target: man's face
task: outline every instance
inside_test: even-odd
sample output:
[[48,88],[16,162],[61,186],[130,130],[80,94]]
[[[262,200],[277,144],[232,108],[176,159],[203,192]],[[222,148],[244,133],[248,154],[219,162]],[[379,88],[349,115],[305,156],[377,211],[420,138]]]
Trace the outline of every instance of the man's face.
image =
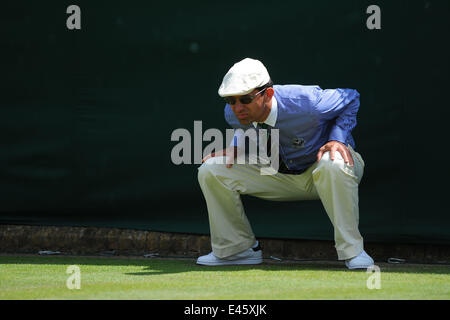
[[[249,104],[244,104],[238,99],[243,96],[235,96],[237,102],[233,105],[230,105],[232,110],[240,123],[244,125],[248,125],[255,121],[259,122],[261,119],[264,120],[264,115],[267,113],[265,104],[266,98],[266,90],[256,96]],[[258,91],[255,89],[248,95],[255,95]]]

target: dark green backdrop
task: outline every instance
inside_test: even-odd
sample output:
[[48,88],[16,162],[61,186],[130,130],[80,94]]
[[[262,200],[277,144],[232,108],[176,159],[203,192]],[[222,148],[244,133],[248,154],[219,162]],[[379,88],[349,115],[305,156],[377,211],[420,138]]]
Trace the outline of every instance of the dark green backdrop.
[[[448,160],[446,156],[448,141],[449,1],[364,0],[266,1],[76,1],[9,1],[0,12],[1,87],[0,106],[0,224],[103,226],[179,232],[209,233],[206,207],[197,180],[197,165],[173,165],[170,156],[172,147],[171,132],[177,128],[185,128],[192,132],[194,120],[203,120],[203,128],[227,128],[223,115],[223,104],[217,93],[223,76],[231,65],[245,57],[263,60],[276,84],[316,84],[324,88],[355,88],[361,93],[361,106],[354,134],[358,150],[366,161],[365,175],[360,186],[360,228],[366,241],[424,243],[450,243],[450,216],[447,204]],[[319,201],[285,203],[271,202],[245,197],[244,203],[256,235],[263,237],[311,239],[333,239],[332,227]],[[373,3],[381,7],[382,30],[368,30],[366,8]],[[72,3],[81,7],[81,30],[68,30],[66,9]]]

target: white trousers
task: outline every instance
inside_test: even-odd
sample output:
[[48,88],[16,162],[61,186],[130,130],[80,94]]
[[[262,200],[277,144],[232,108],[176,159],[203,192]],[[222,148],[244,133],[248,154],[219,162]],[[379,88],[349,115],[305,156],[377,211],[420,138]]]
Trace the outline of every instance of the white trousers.
[[212,250],[217,257],[222,258],[233,255],[248,249],[254,244],[256,239],[244,210],[240,195],[251,195],[265,200],[282,201],[311,200],[320,199],[334,227],[334,234],[335,246],[339,260],[349,259],[358,255],[363,249],[363,239],[358,228],[359,219],[358,186],[363,174],[364,162],[360,154],[355,151],[349,145],[354,161],[354,166],[346,165],[339,152],[335,152],[335,161],[330,160],[329,152],[324,153],[321,160],[313,165],[301,175],[291,175],[279,173],[272,175],[260,175],[260,166],[251,164],[236,164],[227,169],[223,157],[214,157],[209,159],[198,168],[198,180],[206,201],[209,218]]

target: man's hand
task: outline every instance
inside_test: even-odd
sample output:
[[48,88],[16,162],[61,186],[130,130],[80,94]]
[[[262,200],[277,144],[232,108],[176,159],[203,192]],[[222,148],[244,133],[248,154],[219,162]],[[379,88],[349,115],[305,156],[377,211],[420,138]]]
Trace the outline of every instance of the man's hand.
[[206,156],[202,159],[202,163],[208,160],[209,158],[222,156],[226,157],[226,166],[227,168],[231,168],[237,155],[237,147],[230,147],[228,148],[218,152],[212,153]]
[[354,164],[353,158],[348,148],[343,143],[336,141],[330,141],[327,143],[319,149],[319,151],[317,155],[317,162],[319,162],[325,152],[329,151],[331,160],[334,161],[335,157],[335,152],[338,151],[342,156],[345,162],[346,163],[351,165],[349,166],[353,166]]

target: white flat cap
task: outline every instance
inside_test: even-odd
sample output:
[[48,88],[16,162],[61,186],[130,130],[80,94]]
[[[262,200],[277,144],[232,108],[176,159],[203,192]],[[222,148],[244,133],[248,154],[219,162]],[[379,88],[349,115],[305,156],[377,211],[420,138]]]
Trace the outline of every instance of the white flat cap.
[[244,95],[249,93],[255,89],[264,85],[270,81],[270,77],[266,68],[259,60],[249,58],[245,58],[232,66],[224,77],[221,85],[217,93],[222,97]]

